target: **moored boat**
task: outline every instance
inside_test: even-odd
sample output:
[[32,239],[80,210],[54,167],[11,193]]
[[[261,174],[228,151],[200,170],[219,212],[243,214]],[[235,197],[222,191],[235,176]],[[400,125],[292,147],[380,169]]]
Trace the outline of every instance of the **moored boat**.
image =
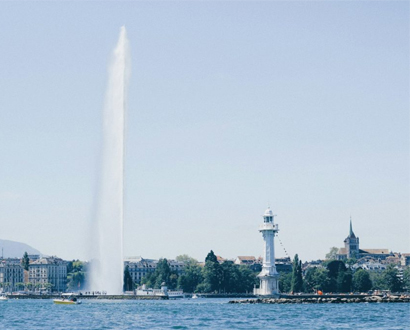
[[170,299],[185,298],[185,296],[182,290],[174,291],[168,290],[167,292],[169,300]]

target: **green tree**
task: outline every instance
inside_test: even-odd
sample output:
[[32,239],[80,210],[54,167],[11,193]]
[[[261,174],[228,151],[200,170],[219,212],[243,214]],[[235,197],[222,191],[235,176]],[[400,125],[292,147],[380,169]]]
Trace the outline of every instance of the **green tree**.
[[168,287],[172,289],[178,288],[177,287],[178,283],[178,279],[179,277],[177,273],[172,271],[171,272],[169,279],[168,286]]
[[182,289],[185,292],[193,293],[197,291],[197,286],[203,281],[202,268],[196,263],[191,263],[189,262],[185,267],[184,272],[185,273],[178,277],[178,288]]
[[67,264],[67,273],[71,273],[73,268],[73,263],[75,260],[71,261],[70,260]]
[[176,261],[181,262],[183,262],[187,267],[187,265],[196,264],[199,262],[195,259],[186,254],[182,254],[184,255],[179,255],[176,257]]
[[127,264],[124,270],[123,290],[124,291],[130,291],[134,290],[134,283],[130,274],[129,270],[129,266]]
[[365,292],[369,291],[372,287],[372,282],[370,278],[369,272],[366,272],[368,271],[361,269],[359,269],[354,273],[353,278],[353,287],[354,291],[361,292]]
[[239,293],[246,293],[253,292],[253,288],[254,288],[256,284],[259,284],[259,280],[257,277],[255,272],[254,272],[248,267],[244,265],[240,265],[235,267],[239,268],[238,269],[239,271],[239,282],[237,286],[236,292]]
[[398,269],[393,266],[395,265],[389,264],[382,274],[382,277],[386,286],[390,291],[394,292],[398,292],[402,290],[403,288],[403,284],[402,280],[398,277]]
[[155,288],[156,279],[155,272],[151,272],[147,274],[141,279],[141,284],[145,284],[148,288]]
[[11,283],[9,282],[4,282],[2,283],[1,284],[4,292],[5,290],[6,292],[10,289]]
[[383,273],[375,272],[377,271],[375,271],[369,272],[369,273],[372,284],[372,289],[375,290],[388,290],[388,288],[384,280]]
[[298,257],[298,254],[296,254],[293,261],[292,272],[291,287],[291,291],[295,293],[296,292],[301,292],[303,288],[303,282],[302,271],[301,262]]
[[336,286],[337,290],[335,291],[343,293],[350,292],[352,287],[352,274],[350,269],[348,269],[344,270],[342,266],[340,264],[336,282]]
[[205,262],[210,261],[215,263],[218,262],[217,258],[212,249],[207,255],[205,259]]
[[279,280],[279,288],[280,292],[284,293],[288,293],[292,290],[291,289],[292,273],[280,273]]
[[24,288],[25,284],[26,283],[18,282],[14,284],[16,285],[15,286],[17,290],[22,290]]
[[405,267],[405,268],[403,272],[403,290],[404,288],[407,292],[410,291],[410,266]]
[[221,266],[217,260],[217,258],[212,250],[208,254],[205,260],[205,265],[203,269],[204,285],[200,287],[208,291],[204,292],[219,292],[221,288],[221,284],[223,277],[223,271]]
[[29,260],[28,254],[29,253],[25,252],[21,261],[21,266],[22,266],[24,270],[28,271],[29,269],[29,264],[30,258]]
[[310,292],[320,290],[324,292],[329,292],[332,287],[331,279],[330,278],[328,269],[320,267],[312,267],[307,270],[304,282],[305,282],[305,292]]
[[79,260],[77,260],[72,262],[72,271],[74,272],[85,271],[85,263]]
[[333,260],[328,263],[327,264],[328,273],[330,284],[329,291],[332,292],[337,292],[339,291],[338,282],[339,272],[345,273],[347,269],[344,263],[344,262],[337,260]]
[[345,263],[339,260],[334,260],[330,262],[326,266],[329,272],[329,277],[332,278],[337,278],[338,276],[339,271],[346,271],[346,268]]
[[238,267],[231,262],[224,262],[221,264],[222,274],[221,283],[220,288],[222,292],[229,293],[238,292],[237,287],[239,285],[240,277],[239,271]]
[[75,272],[67,274],[67,287],[69,291],[80,290],[84,289],[85,283],[85,273],[80,271],[79,272]]
[[49,282],[45,283],[44,282],[43,288],[48,291],[50,291],[54,285],[51,283],[47,283]]
[[167,259],[164,258],[159,260],[156,268],[154,272],[148,274],[142,278],[141,283],[149,287],[156,288],[160,288],[165,281],[166,286],[171,289],[175,289],[178,283],[178,275],[170,269]]
[[87,268],[85,263],[79,260],[73,260],[68,263],[67,268],[67,286],[68,290],[72,291],[77,290],[82,290],[85,288],[86,284],[86,276],[87,278],[86,272]]
[[196,289],[196,292],[201,293],[207,293],[211,292],[211,289],[210,284],[204,281],[198,285]]
[[161,258],[157,264],[157,266],[155,272],[156,277],[155,286],[156,288],[160,288],[163,282],[164,283],[169,287],[172,287],[170,279],[171,274],[171,270],[169,266],[168,262],[166,258],[162,259]]
[[336,247],[331,247],[329,253],[326,254],[325,259],[330,260],[335,260],[337,256],[338,250],[340,250]]

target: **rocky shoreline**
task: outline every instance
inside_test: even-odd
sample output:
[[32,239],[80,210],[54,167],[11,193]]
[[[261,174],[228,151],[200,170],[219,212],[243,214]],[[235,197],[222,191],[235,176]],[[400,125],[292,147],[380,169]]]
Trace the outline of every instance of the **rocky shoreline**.
[[404,295],[396,296],[392,295],[383,297],[375,295],[371,296],[364,296],[360,297],[356,296],[352,297],[347,296],[343,297],[330,297],[322,296],[312,297],[278,298],[260,298],[256,299],[236,300],[229,301],[230,304],[289,304],[324,303],[410,303],[410,295]]

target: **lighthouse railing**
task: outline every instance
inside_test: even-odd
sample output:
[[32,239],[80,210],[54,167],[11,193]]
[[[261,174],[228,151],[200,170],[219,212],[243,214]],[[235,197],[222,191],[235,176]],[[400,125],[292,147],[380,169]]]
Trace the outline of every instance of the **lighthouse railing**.
[[278,226],[278,224],[268,223],[264,223],[260,225],[259,228],[260,232],[262,230],[270,230],[279,231]]

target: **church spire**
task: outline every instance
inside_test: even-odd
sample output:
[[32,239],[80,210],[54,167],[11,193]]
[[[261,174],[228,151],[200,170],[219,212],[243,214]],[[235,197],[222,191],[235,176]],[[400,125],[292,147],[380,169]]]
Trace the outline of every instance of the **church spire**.
[[352,229],[352,220],[350,215],[350,228],[349,237],[355,237],[355,235]]

